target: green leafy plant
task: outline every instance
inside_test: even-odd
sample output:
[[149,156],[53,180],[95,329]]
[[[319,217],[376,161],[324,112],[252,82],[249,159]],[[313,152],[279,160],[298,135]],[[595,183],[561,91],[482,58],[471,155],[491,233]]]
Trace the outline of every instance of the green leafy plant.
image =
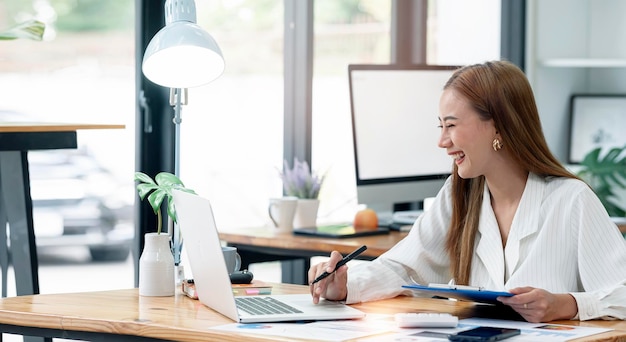
[[0,40],[12,40],[21,38],[23,39],[42,40],[45,29],[45,23],[35,20],[30,20],[25,22],[18,24],[4,31],[0,32]]
[[141,172],[135,172],[135,181],[140,181],[137,185],[137,191],[142,201],[147,196],[148,201],[157,217],[158,224],[157,233],[160,234],[162,230],[162,217],[160,208],[165,198],[167,198],[167,213],[174,223],[178,222],[175,207],[172,198],[172,192],[174,189],[195,194],[193,190],[186,188],[180,179],[176,176],[167,172],[161,172],[156,175],[154,180],[146,174]]
[[578,171],[578,175],[589,183],[594,190],[610,216],[617,217],[622,217],[626,216],[626,211],[622,205],[616,203],[617,197],[614,191],[615,188],[626,189],[626,150],[626,146],[611,148],[605,155],[601,156],[601,148],[597,148],[586,154],[581,163],[582,169]]
[[294,161],[293,168],[290,168],[286,160],[284,162],[284,168],[280,175],[283,182],[284,193],[288,196],[294,196],[303,199],[317,199],[324,180],[324,176],[320,176],[312,172],[307,162],[303,161],[301,162],[296,158]]

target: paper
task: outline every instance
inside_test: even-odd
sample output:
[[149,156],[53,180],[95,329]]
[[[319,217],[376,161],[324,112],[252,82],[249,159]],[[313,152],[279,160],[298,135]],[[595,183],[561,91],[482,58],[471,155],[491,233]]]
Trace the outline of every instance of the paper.
[[368,314],[367,318],[359,320],[322,321],[310,323],[287,323],[243,324],[235,323],[210,328],[212,329],[242,333],[256,334],[322,341],[344,341],[348,340],[369,341],[447,341],[448,334],[453,334],[480,326],[485,326],[520,329],[522,334],[507,339],[506,341],[516,342],[534,342],[538,341],[557,342],[562,342],[611,331],[612,329],[585,327],[570,325],[559,325],[547,323],[531,323],[518,321],[476,318],[461,319],[457,328],[418,328],[412,329],[398,328],[392,316]]
[[521,335],[508,339],[511,341],[566,341],[576,339],[601,333],[613,330],[612,329],[585,327],[569,325],[559,325],[547,323],[531,323],[527,322],[503,320],[479,318],[469,318],[459,321],[464,325],[469,325],[473,327],[480,326],[488,326],[497,327],[516,328],[521,330]]
[[368,318],[356,320],[319,321],[310,323],[274,323],[244,324],[236,323],[214,327],[212,329],[240,333],[257,334],[273,336],[279,336],[283,338],[288,338],[336,342],[359,339],[365,337],[390,332],[394,329],[395,323],[390,320],[388,315],[384,315],[386,319],[381,319],[375,315],[368,314]]
[[555,342],[564,342],[610,331],[611,329],[585,327],[565,325],[559,325],[547,323],[532,323],[517,321],[477,318],[461,319],[457,328],[449,329],[439,329],[425,328],[407,329],[397,328],[393,334],[387,334],[364,338],[358,341],[374,342],[397,341],[417,342],[422,341],[447,341],[448,334],[455,334],[459,332],[481,326],[486,326],[508,328],[516,328],[521,330],[521,334],[506,339],[506,341],[517,342],[534,342],[538,341]]
[[234,296],[258,295],[267,295],[271,294],[272,289],[272,285],[266,283],[258,280],[254,280],[249,284],[232,284],[233,292]]

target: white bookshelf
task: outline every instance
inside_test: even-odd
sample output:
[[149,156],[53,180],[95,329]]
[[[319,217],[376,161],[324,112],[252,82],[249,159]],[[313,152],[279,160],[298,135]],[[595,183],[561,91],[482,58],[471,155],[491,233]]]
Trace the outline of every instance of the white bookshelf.
[[526,71],[536,96],[544,130],[548,143],[559,159],[566,161],[568,145],[570,101],[571,95],[588,93],[599,94],[617,94],[626,93],[626,0],[527,0],[527,12]]

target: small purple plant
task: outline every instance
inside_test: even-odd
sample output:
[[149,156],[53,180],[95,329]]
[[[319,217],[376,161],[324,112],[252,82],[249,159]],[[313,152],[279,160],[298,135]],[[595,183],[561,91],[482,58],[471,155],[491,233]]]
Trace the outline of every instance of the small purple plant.
[[284,161],[283,172],[280,174],[283,182],[284,191],[286,196],[292,196],[303,199],[317,199],[324,177],[316,174],[312,173],[308,163],[305,161],[300,162],[296,157],[294,160],[293,168],[290,168],[286,160]]

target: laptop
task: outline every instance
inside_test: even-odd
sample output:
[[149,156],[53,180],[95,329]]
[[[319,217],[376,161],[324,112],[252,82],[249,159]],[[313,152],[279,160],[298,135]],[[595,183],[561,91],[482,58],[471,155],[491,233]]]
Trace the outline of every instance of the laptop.
[[[365,313],[342,303],[325,300],[321,300],[319,304],[313,304],[310,294],[243,296],[234,296],[232,289],[230,279],[222,252],[221,245],[210,202],[206,199],[200,196],[180,191],[173,190],[173,199],[177,214],[178,222],[184,241],[188,259],[193,276],[198,298],[204,305],[237,322],[246,323],[260,323],[298,321],[321,320],[356,319],[365,317]],[[274,310],[281,311],[281,313],[269,313]]]

